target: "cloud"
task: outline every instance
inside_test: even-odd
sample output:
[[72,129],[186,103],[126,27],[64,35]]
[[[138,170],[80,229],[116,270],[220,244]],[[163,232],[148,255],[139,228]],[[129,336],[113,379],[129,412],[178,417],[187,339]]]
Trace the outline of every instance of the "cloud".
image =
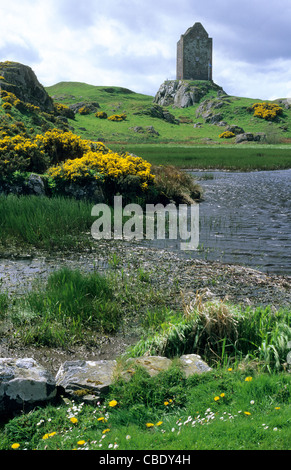
[[235,95],[267,99],[274,97],[284,97],[290,94],[291,58],[291,33],[289,25],[291,14],[291,0],[249,0],[241,1],[229,0],[194,2],[190,0],[150,0],[146,2],[139,0],[82,0],[15,0],[0,4],[0,16],[6,20],[1,23],[0,60],[15,60],[31,66],[45,87],[61,81],[81,81],[97,85],[115,85],[127,87],[139,92],[154,95],[164,80],[176,77],[176,46],[181,34],[196,22],[201,22],[213,40],[213,79],[228,92]]

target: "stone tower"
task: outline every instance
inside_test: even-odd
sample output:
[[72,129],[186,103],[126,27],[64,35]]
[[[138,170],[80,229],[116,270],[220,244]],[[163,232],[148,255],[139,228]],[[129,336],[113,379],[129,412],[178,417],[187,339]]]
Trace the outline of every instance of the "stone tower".
[[209,38],[208,34],[201,23],[196,23],[191,27],[181,37],[177,44],[177,80],[212,80],[212,38]]

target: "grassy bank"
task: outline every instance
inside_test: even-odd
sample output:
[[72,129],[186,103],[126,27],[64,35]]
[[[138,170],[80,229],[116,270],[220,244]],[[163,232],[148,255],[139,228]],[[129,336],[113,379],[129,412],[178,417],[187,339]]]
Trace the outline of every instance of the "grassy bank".
[[[254,146],[248,145],[241,147],[231,145],[219,146],[202,146],[170,145],[143,144],[139,145],[129,144],[126,147],[127,151],[131,152],[140,156],[152,164],[157,165],[173,165],[182,169],[220,169],[250,171],[251,170],[274,170],[291,168],[291,148],[282,146]],[[113,145],[112,147],[117,150],[122,149],[122,146]]]
[[53,450],[63,450],[84,449],[105,451],[124,450],[290,450],[290,375],[283,374],[269,375],[248,375],[248,371],[222,369],[186,379],[176,367],[154,378],[150,378],[141,370],[137,371],[130,384],[126,386],[122,383],[116,384],[107,400],[98,406],[72,402],[39,409],[11,420],[0,435],[0,449],[5,450],[13,447],[18,449]]

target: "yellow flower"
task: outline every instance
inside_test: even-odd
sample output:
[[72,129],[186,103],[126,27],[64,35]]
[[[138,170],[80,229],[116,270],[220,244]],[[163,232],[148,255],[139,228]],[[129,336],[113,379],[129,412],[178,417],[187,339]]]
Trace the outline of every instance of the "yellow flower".
[[232,368],[228,368],[228,371],[232,371],[233,369]]
[[225,397],[225,393],[222,393],[221,392],[220,397]]
[[109,402],[109,406],[111,407],[115,407],[117,405],[117,401],[115,400],[113,400]]
[[146,427],[151,428],[149,427],[154,427],[154,424],[149,422],[147,424],[146,422]]
[[96,420],[104,422],[107,421],[104,417],[100,417]]
[[13,449],[17,449],[21,446],[20,445],[19,443],[16,443],[12,444],[11,448]]
[[79,421],[78,420],[76,417],[72,417],[71,419],[70,417],[70,421],[74,424],[75,424]]
[[166,406],[170,403],[167,401],[165,401],[164,404]]
[[247,411],[245,411],[244,414],[247,415],[251,415],[251,413]]
[[156,426],[160,426],[163,422],[164,421],[158,421],[156,424]]
[[276,410],[279,410],[281,408],[279,407],[275,407]]
[[252,377],[250,376],[249,376],[245,378],[245,381],[249,382],[252,381]]
[[104,434],[110,431],[110,429],[108,428],[104,430],[103,429],[102,434]]
[[85,440],[81,440],[76,443],[81,446],[85,444],[87,442]]
[[217,401],[221,398],[219,396],[215,396],[214,399],[214,401]]

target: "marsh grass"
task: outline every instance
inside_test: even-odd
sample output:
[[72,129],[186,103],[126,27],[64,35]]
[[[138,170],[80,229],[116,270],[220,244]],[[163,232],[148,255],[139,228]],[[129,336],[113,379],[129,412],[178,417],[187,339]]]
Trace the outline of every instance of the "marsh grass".
[[76,237],[79,236],[79,243],[86,243],[85,240],[81,240],[81,235],[90,229],[92,224],[92,218],[91,214],[92,204],[85,201],[79,201],[62,197],[19,196],[11,195],[8,196],[0,195],[0,239],[3,244],[10,244],[12,239],[20,243],[28,244],[36,247],[50,250],[56,248],[63,249],[76,247]]
[[[291,164],[290,148],[276,145],[259,145],[255,146],[249,145],[242,146],[228,145],[223,146],[213,145],[208,146],[182,145],[176,145],[174,143],[166,145],[150,144],[137,145],[128,143],[127,150],[143,158],[154,165],[172,165],[178,168],[191,169],[222,169],[247,171],[256,170],[273,170],[290,168]],[[111,145],[112,148],[118,149],[118,146]]]
[[44,287],[35,285],[34,289],[16,302],[11,312],[10,317],[17,335],[24,344],[28,344],[65,347],[69,344],[74,344],[75,341],[89,341],[91,331],[102,333],[112,332],[120,328],[121,318],[121,311],[114,298],[112,286],[105,277],[96,272],[84,274],[77,270],[71,270],[66,267],[52,273]]

